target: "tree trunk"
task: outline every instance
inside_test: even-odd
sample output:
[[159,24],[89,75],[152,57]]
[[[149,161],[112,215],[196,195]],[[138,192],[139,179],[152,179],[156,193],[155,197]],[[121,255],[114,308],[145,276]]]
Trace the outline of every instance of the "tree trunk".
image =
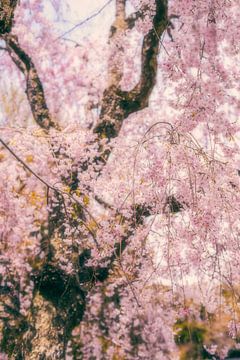
[[57,360],[65,359],[66,339],[65,329],[65,325],[62,321],[61,317],[56,309],[50,302],[46,300],[37,292],[33,302],[32,318],[28,319],[35,324],[34,329],[34,337],[31,329],[29,333],[26,333],[25,338],[26,343],[28,343],[30,339],[27,337],[32,337],[29,345],[24,354],[24,360]]

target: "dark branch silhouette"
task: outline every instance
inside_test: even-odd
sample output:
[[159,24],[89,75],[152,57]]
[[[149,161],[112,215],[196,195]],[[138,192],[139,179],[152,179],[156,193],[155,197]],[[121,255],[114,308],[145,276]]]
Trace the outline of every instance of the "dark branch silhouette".
[[[121,66],[121,58],[124,49],[120,48],[113,59],[114,65],[110,61],[109,68],[110,86],[104,92],[101,107],[101,111],[99,121],[93,130],[100,138],[105,136],[109,139],[116,137],[120,130],[124,119],[133,113],[143,109],[148,106],[149,98],[156,83],[157,69],[157,60],[159,49],[160,39],[168,24],[167,9],[167,0],[156,0],[156,7],[155,14],[152,21],[152,27],[143,39],[141,59],[141,73],[140,78],[136,86],[131,91],[122,91],[119,84],[123,74],[123,70]],[[114,42],[118,35],[128,29],[130,25],[128,25],[129,21],[132,17],[125,19],[125,1],[119,1],[119,9],[116,15],[116,19],[112,27],[110,38],[110,42]]]
[[13,25],[14,15],[14,11],[17,5],[18,1],[19,0],[0,0],[0,35],[4,35],[5,34],[10,33]]
[[14,17],[14,11],[18,2],[17,0],[2,0],[0,3],[0,39],[5,40],[6,46],[5,50],[8,52],[11,58],[21,72],[24,74],[26,82],[26,93],[28,100],[34,119],[39,126],[48,131],[50,127],[57,127],[55,123],[52,121],[47,104],[45,99],[44,90],[36,68],[31,58],[20,46],[17,36],[12,34],[11,35]]

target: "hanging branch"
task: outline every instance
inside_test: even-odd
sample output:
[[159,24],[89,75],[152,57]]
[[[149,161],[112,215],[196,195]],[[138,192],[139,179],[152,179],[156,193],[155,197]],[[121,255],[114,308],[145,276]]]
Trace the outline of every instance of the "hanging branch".
[[51,190],[56,193],[60,194],[60,195],[64,200],[64,196],[65,196],[71,200],[72,202],[77,204],[80,208],[84,210],[87,214],[93,221],[96,225],[98,228],[99,226],[97,222],[93,216],[84,205],[77,200],[74,196],[67,192],[57,188],[46,181],[42,178],[24,162],[11,148],[7,145],[5,141],[0,138],[0,142],[13,156],[19,163],[35,177],[43,184],[46,186],[48,193],[50,189]]

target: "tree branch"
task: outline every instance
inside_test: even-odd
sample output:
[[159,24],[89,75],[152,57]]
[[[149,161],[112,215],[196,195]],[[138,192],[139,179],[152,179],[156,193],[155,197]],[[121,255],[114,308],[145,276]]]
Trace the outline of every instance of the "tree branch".
[[71,28],[60,35],[56,40],[64,38],[64,37],[72,32],[76,29],[83,25],[97,16],[114,0],[108,0],[102,7],[91,15],[86,18],[80,22],[75,25]]
[[127,24],[127,28],[130,30],[133,29],[138,19],[142,19],[143,20],[145,16],[145,14],[149,9],[149,5],[147,4],[143,4],[140,9],[133,13],[128,16],[126,20]]
[[[143,39],[141,58],[141,73],[140,78],[136,86],[131,91],[123,91],[120,86],[120,82],[123,76],[123,62],[124,50],[123,45],[119,44],[119,36],[133,26],[132,16],[125,20],[125,0],[118,0],[116,4],[116,19],[111,29],[110,36],[110,43],[112,43],[113,50],[110,56],[108,72],[109,78],[109,86],[104,90],[101,106],[101,110],[99,120],[93,131],[97,134],[97,140],[100,144],[102,138],[106,138],[110,141],[112,138],[117,137],[124,121],[130,114],[143,109],[148,106],[149,98],[156,83],[157,71],[157,61],[160,39],[168,24],[167,8],[168,0],[155,0],[156,9],[152,21],[152,26]],[[99,156],[95,161],[105,164],[110,154],[111,150],[107,149],[100,145],[99,148]],[[141,10],[141,16],[144,16],[144,12],[145,6]],[[139,17],[140,13],[136,12],[133,18]]]
[[0,0],[0,35],[7,34],[5,33],[10,33],[13,25],[14,15],[14,11],[17,5],[18,1],[19,0]]
[[144,36],[142,48],[141,61],[141,74],[140,79],[138,83],[128,94],[129,104],[132,104],[132,109],[130,109],[129,113],[137,111],[142,109],[148,106],[149,97],[156,83],[157,69],[157,55],[158,57],[160,39],[162,35],[168,24],[167,11],[167,0],[156,0],[156,11],[155,15],[153,19],[152,27],[148,33]]
[[[91,219],[96,225],[98,228],[98,224],[93,215],[88,211],[87,207],[80,203],[74,196],[67,192],[57,188],[54,186],[50,184],[42,178],[25,163],[11,148],[7,145],[5,141],[3,141],[0,137],[0,142],[14,157],[18,162],[22,164],[25,169],[27,170],[43,184],[46,186],[47,190],[51,190],[56,193],[60,194],[63,200],[65,195],[69,199],[74,203],[75,203],[83,210],[84,210]],[[85,225],[82,219],[84,227]]]
[[[121,128],[123,120],[131,113],[144,109],[148,104],[150,95],[156,82],[157,70],[157,60],[160,38],[166,28],[168,23],[167,16],[167,0],[156,0],[156,5],[155,16],[153,17],[152,26],[148,33],[144,36],[143,40],[141,60],[141,75],[138,83],[130,92],[122,91],[119,84],[123,74],[123,68],[118,64],[121,64],[121,55],[122,49],[118,52],[114,54],[115,58],[110,60],[109,72],[113,79],[108,87],[104,92],[102,100],[102,106],[99,121],[93,131],[98,134],[99,138],[107,137],[109,140],[117,136]],[[124,18],[125,15],[124,10],[125,1],[119,0],[116,14],[117,16],[113,26],[115,30],[111,30],[110,40],[120,32],[124,32],[128,26]],[[111,62],[115,63],[112,66]]]
[[125,17],[125,14],[126,0],[116,0],[116,19],[123,19],[124,21]]
[[11,58],[18,68],[24,75],[26,80],[26,93],[28,100],[34,119],[39,126],[46,130],[47,130],[51,127],[57,127],[55,123],[52,121],[47,104],[46,103],[43,87],[34,64],[31,59],[28,55],[21,47],[18,41],[17,36],[10,35],[6,35],[2,38],[6,41],[6,48]]
[[9,54],[11,58],[18,68],[24,75],[26,80],[26,93],[31,109],[34,119],[39,126],[46,130],[47,130],[51,127],[55,127],[57,128],[56,124],[52,121],[46,102],[43,87],[34,64],[31,59],[28,55],[21,47],[18,41],[18,37],[11,34],[14,16],[14,12],[18,2],[17,0],[0,0],[0,38],[6,41],[6,50]]

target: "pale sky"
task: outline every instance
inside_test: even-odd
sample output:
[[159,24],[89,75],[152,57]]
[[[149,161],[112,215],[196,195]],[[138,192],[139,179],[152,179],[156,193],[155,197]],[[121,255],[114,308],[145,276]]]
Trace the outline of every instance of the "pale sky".
[[[76,40],[80,38],[85,36],[102,37],[107,36],[109,31],[109,27],[112,21],[114,13],[114,8],[115,2],[110,0],[65,0],[64,2],[66,5],[63,11],[62,17],[66,22],[63,23],[59,29],[63,29],[63,32],[71,29],[74,25],[78,24],[100,11],[101,12],[93,18],[88,21],[72,31],[72,32],[66,35],[66,37]],[[104,9],[101,11],[101,10],[104,6]]]

